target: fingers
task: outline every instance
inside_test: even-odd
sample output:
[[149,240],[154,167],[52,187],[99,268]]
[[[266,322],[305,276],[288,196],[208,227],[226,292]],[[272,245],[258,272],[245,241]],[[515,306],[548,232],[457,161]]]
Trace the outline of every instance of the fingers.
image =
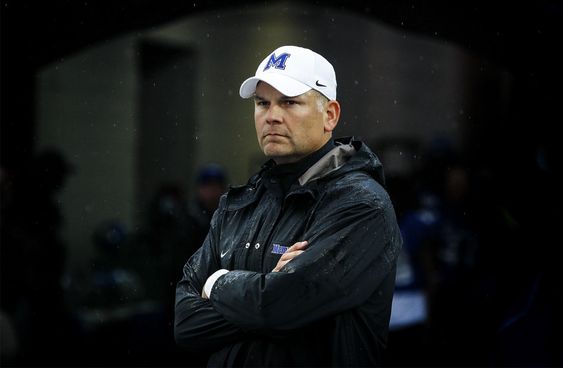
[[278,272],[282,267],[294,258],[303,253],[305,248],[307,247],[308,243],[307,241],[301,241],[303,242],[298,242],[291,246],[287,250],[280,258],[277,264],[273,270],[273,272]]
[[281,256],[280,261],[288,261],[294,258],[304,252],[303,250],[297,250],[293,251],[288,251]]
[[295,244],[288,248],[287,252],[285,253],[297,250],[301,250],[306,248],[308,244],[308,241],[302,241],[300,242],[296,242]]
[[291,261],[291,259],[285,260],[281,260],[280,258],[280,260],[276,266],[272,271],[273,272],[279,272],[281,268],[283,268],[287,263]]
[[301,241],[303,242],[298,242],[293,245],[287,249],[287,250],[282,256],[279,260],[290,260],[294,258],[296,256],[302,253],[305,248],[307,247],[308,243],[307,241]]

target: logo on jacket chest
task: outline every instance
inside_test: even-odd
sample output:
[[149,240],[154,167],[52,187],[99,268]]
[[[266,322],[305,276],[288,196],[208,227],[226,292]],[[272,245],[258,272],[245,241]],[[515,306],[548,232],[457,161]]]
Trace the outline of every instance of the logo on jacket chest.
[[271,254],[277,254],[281,255],[285,253],[287,251],[288,247],[281,245],[277,243],[274,243],[273,246]]

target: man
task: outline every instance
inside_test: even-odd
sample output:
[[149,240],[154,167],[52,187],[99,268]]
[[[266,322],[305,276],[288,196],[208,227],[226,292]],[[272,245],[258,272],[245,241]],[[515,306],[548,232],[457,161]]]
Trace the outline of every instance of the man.
[[396,261],[401,245],[401,239],[391,201],[383,188],[383,174],[380,162],[364,144],[352,139],[332,140],[332,132],[338,124],[340,106],[336,99],[336,79],[333,67],[324,57],[310,50],[293,46],[282,46],[267,56],[258,67],[256,75],[244,81],[240,89],[241,97],[255,99],[255,123],[259,145],[269,160],[245,186],[232,187],[222,199],[212,221],[209,233],[202,246],[184,266],[184,275],[177,287],[176,302],[175,337],[178,344],[186,349],[211,351],[209,366],[328,366],[332,365],[363,366],[379,364],[386,341],[394,282]]

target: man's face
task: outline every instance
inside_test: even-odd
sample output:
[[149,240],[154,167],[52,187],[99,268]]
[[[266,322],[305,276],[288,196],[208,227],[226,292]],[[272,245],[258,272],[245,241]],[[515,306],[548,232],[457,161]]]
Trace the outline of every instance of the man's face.
[[273,159],[279,164],[295,162],[321,148],[331,138],[331,130],[324,129],[327,115],[321,98],[312,90],[296,97],[287,97],[265,82],[260,82],[256,88],[255,107],[255,125],[259,144],[265,155]]

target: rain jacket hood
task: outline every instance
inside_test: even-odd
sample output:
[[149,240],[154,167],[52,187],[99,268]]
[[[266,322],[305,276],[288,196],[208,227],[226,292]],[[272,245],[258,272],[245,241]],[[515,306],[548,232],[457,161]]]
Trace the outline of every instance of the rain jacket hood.
[[381,163],[375,154],[360,141],[349,138],[335,140],[336,147],[334,148],[306,171],[299,179],[299,184],[302,186],[312,181],[319,179],[337,175],[344,175],[352,171],[365,171],[377,181],[384,186],[384,175]]

